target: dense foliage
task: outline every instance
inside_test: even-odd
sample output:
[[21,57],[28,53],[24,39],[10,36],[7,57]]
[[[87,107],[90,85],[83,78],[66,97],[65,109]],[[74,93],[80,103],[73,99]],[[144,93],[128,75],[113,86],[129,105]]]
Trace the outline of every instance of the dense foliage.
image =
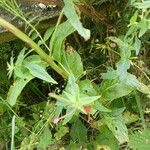
[[0,71],[0,149],[12,150],[16,149],[21,150],[46,149],[58,149],[62,150],[67,149],[75,150],[79,149],[88,150],[114,150],[125,149],[150,150],[150,122],[149,124],[150,116],[150,87],[150,53],[149,49],[150,45],[150,0],[63,0],[63,7],[55,27],[51,26],[43,33],[39,32],[33,18],[28,17],[31,14],[24,14],[20,8],[20,4],[13,0],[0,0],[0,7],[15,15],[13,16],[23,20],[25,24],[25,30],[20,30],[0,16],[0,26],[5,28],[17,37],[17,40],[6,43],[0,44]]

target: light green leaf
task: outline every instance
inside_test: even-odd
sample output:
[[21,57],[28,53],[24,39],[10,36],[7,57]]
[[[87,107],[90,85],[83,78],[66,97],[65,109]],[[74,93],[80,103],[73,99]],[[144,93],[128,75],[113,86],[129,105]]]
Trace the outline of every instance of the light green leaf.
[[130,25],[132,25],[136,23],[138,15],[138,11],[137,10],[131,18],[130,21]]
[[70,135],[73,141],[76,142],[76,141],[81,144],[85,144],[87,141],[87,130],[83,123],[78,119],[79,120],[76,120],[73,124],[71,128]]
[[105,107],[98,101],[97,101],[92,105],[94,109],[98,110],[100,112],[111,112],[111,110]]
[[28,82],[34,78],[33,76],[29,76],[31,77],[27,79],[19,79],[18,77],[10,88],[8,93],[7,98],[8,103],[12,106],[15,105],[17,99],[21,92]]
[[103,73],[101,78],[105,80],[107,79],[110,80],[118,78],[118,75],[115,69],[114,71],[112,68],[108,68],[107,73]]
[[68,107],[66,111],[66,115],[64,120],[63,121],[63,125],[64,125],[70,121],[76,112],[77,111],[76,108]]
[[54,30],[54,27],[49,27],[46,31],[44,35],[44,36],[43,40],[46,41],[50,38]]
[[86,79],[87,80],[81,80],[79,83],[80,92],[83,94],[90,96],[94,96],[98,94],[98,93],[95,89],[90,80]]
[[52,141],[50,140],[52,140],[52,136],[51,132],[47,126],[44,130],[44,131],[40,137],[40,142],[38,143],[38,147],[42,148],[46,148],[49,144],[50,145]]
[[135,122],[139,120],[139,116],[138,115],[128,111],[126,111],[126,113],[125,111],[123,115],[125,122],[125,124],[129,125],[130,124]]
[[127,95],[133,91],[134,89],[134,88],[128,85],[122,81],[118,81],[120,80],[118,79],[114,80],[105,80],[101,83],[100,90],[101,97],[105,100],[113,100]]
[[84,96],[80,96],[80,99],[81,103],[83,106],[91,104],[95,101],[101,97],[102,96],[90,96],[82,95]]
[[27,63],[26,66],[29,70],[30,72],[33,76],[43,80],[47,82],[48,82],[56,84],[58,83],[48,74],[44,68],[36,64],[31,63]]
[[120,112],[120,109],[117,109],[112,112],[110,113],[104,113],[103,115],[103,119],[102,119],[103,121],[108,127],[112,132],[116,138],[119,142],[121,144],[129,141],[128,138],[128,131],[122,116]]
[[136,36],[134,46],[136,53],[136,55],[138,55],[141,47],[141,40],[139,40]]
[[148,20],[144,19],[142,19],[139,23],[139,27],[140,29],[138,37],[142,37],[149,28],[149,24],[150,24]]
[[144,1],[141,3],[138,2],[134,4],[135,7],[139,9],[146,9],[150,8],[150,1],[148,0],[146,1]]
[[50,44],[51,45],[53,45],[52,52],[52,56],[53,56],[55,60],[59,62],[61,59],[62,52],[63,48],[63,43],[66,37],[73,33],[75,30],[73,26],[71,25],[69,21],[67,21],[59,25],[57,30],[53,38],[51,39]]
[[66,69],[68,73],[72,75],[77,79],[83,74],[83,66],[80,55],[75,51],[73,50],[69,51],[64,51],[64,53],[61,64],[65,69],[65,71]]
[[64,8],[64,12],[66,16],[72,25],[78,32],[82,37],[84,37],[85,40],[88,40],[90,37],[90,32],[89,30],[84,28],[81,23],[76,12],[74,5],[73,0],[64,0],[65,5]]
[[57,131],[54,135],[55,139],[57,140],[61,140],[61,139],[65,134],[69,132],[69,128],[64,126],[62,126],[58,129],[56,129]]
[[96,145],[103,146],[105,145],[109,147],[110,149],[111,150],[119,150],[119,146],[118,142],[110,130],[105,126],[100,126],[102,127],[99,127],[100,132],[96,138]]
[[133,74],[128,73],[128,76],[127,76],[125,81],[124,82],[131,87],[138,90],[143,93],[149,96],[150,96],[150,89],[148,88],[149,87],[137,80],[136,76],[132,75]]
[[146,130],[139,131],[129,136],[130,141],[129,142],[129,146],[134,149],[139,150],[149,150],[150,148],[150,129],[144,129]]

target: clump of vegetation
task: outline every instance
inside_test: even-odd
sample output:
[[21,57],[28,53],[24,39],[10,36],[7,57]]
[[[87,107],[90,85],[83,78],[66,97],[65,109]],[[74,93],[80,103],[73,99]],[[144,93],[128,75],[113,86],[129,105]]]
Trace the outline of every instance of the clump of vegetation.
[[[0,58],[2,63],[1,67],[0,82],[0,149],[22,150],[45,149],[67,149],[110,150],[129,149],[150,150],[149,110],[150,88],[149,50],[150,40],[149,32],[150,26],[150,1],[146,0],[126,0],[122,1],[114,0],[65,0],[61,2],[62,8],[55,27],[50,26],[43,34],[38,32],[33,20],[28,20],[27,14],[23,14],[18,3],[14,0],[0,0],[0,7],[5,9],[10,13],[24,21],[26,29],[24,32],[0,17],[0,26],[8,30],[18,38],[23,41],[4,43],[0,48]],[[8,63],[8,57],[11,57]],[[62,16],[66,16],[65,20]]]

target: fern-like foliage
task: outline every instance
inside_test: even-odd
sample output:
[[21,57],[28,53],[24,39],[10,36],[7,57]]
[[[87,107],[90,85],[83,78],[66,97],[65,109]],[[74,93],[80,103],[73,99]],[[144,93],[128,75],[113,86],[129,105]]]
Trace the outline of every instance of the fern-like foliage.
[[130,139],[129,146],[135,150],[150,150],[150,129],[146,129],[141,132],[137,132],[131,135],[129,138]]

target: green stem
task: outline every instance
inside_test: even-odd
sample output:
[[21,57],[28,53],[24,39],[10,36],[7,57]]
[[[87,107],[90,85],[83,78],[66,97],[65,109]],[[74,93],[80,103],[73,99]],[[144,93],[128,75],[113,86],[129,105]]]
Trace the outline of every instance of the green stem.
[[26,43],[33,49],[34,49],[35,52],[39,54],[39,56],[45,60],[52,68],[64,78],[67,78],[68,76],[67,72],[63,70],[63,69],[56,65],[56,64],[52,58],[53,57],[48,56],[37,44],[24,33],[13,25],[8,22],[2,18],[0,16],[0,27],[1,25],[4,29],[5,28],[12,33],[17,37]]

